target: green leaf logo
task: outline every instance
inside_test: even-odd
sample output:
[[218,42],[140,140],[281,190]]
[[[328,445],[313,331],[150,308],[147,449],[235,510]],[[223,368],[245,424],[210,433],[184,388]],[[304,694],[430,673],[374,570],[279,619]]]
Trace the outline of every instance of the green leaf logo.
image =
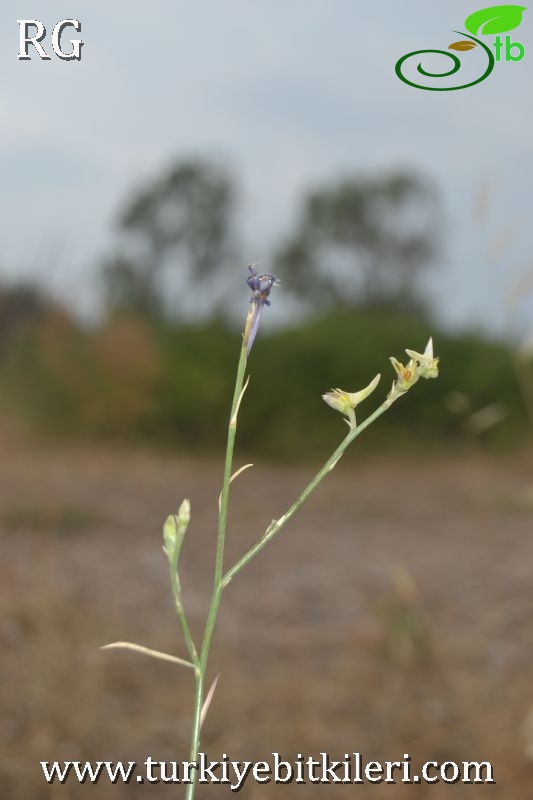
[[465,22],[465,26],[468,31],[474,35],[481,33],[486,35],[497,34],[513,30],[520,25],[525,7],[514,5],[499,5],[484,9],[470,15]]
[[449,45],[448,49],[459,51],[467,51],[472,49],[476,47],[476,43],[468,40],[462,40]]

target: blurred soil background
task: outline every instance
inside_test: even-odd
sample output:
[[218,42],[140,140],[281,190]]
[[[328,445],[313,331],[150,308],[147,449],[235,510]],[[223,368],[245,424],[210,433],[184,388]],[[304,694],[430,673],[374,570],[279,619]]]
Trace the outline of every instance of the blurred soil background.
[[[263,268],[280,276],[249,361],[252,378],[241,413],[236,467],[251,460],[257,465],[237,479],[233,493],[227,560],[230,565],[287,507],[343,435],[343,422],[320,398],[332,386],[355,391],[381,370],[383,382],[361,412],[387,393],[392,377],[388,356],[402,358],[405,347],[422,351],[431,335],[442,365],[439,381],[421,382],[355,445],[283,534],[228,587],[210,664],[222,676],[205,727],[203,748],[215,758],[263,759],[275,750],[285,756],[361,751],[366,760],[462,760],[493,761],[497,784],[483,787],[486,797],[526,800],[533,780],[533,454],[533,353],[527,327],[514,328],[532,281],[527,268],[503,297],[510,329],[499,338],[481,330],[450,330],[441,325],[438,304],[427,295],[427,272],[438,260],[442,236],[439,192],[427,178],[407,172],[348,177],[313,188],[302,200],[298,224]],[[0,746],[2,796],[14,800],[98,797],[184,796],[172,786],[45,784],[39,760],[185,760],[190,726],[192,686],[190,674],[133,653],[99,651],[104,643],[124,639],[182,655],[161,546],[161,523],[188,496],[194,510],[183,557],[182,576],[192,628],[200,636],[212,574],[221,460],[242,322],[248,309],[247,273],[232,223],[234,185],[224,169],[205,162],[177,162],[130,196],[118,220],[116,245],[100,266],[101,313],[87,322],[36,282],[3,281],[0,287],[0,642]],[[248,784],[243,792],[250,798],[308,796],[309,787]],[[411,787],[358,786],[359,797],[407,797]],[[313,797],[348,796],[353,788],[313,786]],[[442,797],[449,787],[423,787],[424,798]],[[229,790],[203,786],[199,797],[211,798]],[[474,790],[459,784],[452,790],[458,800]]]
[[[210,672],[221,676],[205,728],[203,748],[213,757],[263,759],[276,750],[288,759],[299,754],[362,752],[366,760],[400,759],[409,752],[415,765],[426,760],[491,760],[497,784],[475,789],[490,797],[523,800],[533,776],[533,655],[531,562],[533,558],[531,457],[493,459],[473,454],[436,460],[376,457],[340,467],[279,538],[226,591]],[[142,452],[71,448],[49,451],[11,447],[0,465],[0,520],[2,541],[0,686],[3,796],[13,798],[182,796],[180,787],[99,784],[90,788],[71,780],[62,787],[45,785],[40,760],[181,760],[187,757],[192,681],[187,671],[131,653],[99,651],[104,643],[122,638],[183,655],[174,617],[159,530],[164,513],[175,508],[183,495],[191,498],[193,515],[184,552],[182,574],[193,630],[200,635],[212,566],[216,501],[222,464],[217,461],[150,455]],[[235,483],[227,561],[231,564],[289,502],[310,476],[310,467],[261,466],[247,472]],[[243,791],[247,797],[352,796],[350,787],[259,786],[250,780]],[[409,797],[413,787],[356,787],[361,797]],[[228,788],[202,787],[200,797],[230,796]],[[449,787],[425,787],[424,797],[444,797]],[[473,788],[456,784],[454,797],[470,797]]]

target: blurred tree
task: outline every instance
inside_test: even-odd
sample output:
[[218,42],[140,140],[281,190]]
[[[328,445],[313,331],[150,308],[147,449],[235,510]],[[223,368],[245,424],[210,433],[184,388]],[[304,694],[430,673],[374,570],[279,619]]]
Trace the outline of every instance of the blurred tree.
[[363,179],[353,178],[310,193],[305,200],[298,229],[278,255],[275,272],[283,276],[283,286],[293,290],[303,303],[318,308],[360,306],[398,307],[404,310],[422,310],[424,297],[420,289],[419,278],[422,270],[436,254],[439,211],[435,191],[430,184],[415,176],[407,174],[397,174],[385,177]]
[[34,285],[19,283],[8,285],[0,285],[0,353],[8,349],[16,337],[39,322],[47,312],[51,310],[55,304],[47,298],[41,289]]
[[[209,311],[214,307],[220,308],[228,294],[225,268],[235,265],[232,223],[235,189],[231,179],[225,171],[207,162],[185,161],[175,165],[140,192],[127,206],[120,220],[120,232],[125,235],[126,246],[104,265],[104,283],[107,303],[113,309],[129,310],[155,317],[166,315],[172,317],[192,306]],[[208,282],[208,292],[203,291]]]

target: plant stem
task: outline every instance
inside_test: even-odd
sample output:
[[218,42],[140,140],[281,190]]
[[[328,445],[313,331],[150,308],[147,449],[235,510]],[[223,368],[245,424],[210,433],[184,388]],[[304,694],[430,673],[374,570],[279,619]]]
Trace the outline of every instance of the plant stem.
[[188,650],[193,665],[198,669],[199,663],[198,653],[195,646],[182,603],[181,594],[181,588],[177,570],[177,563],[170,563],[170,577],[175,604],[176,612],[183,634],[184,640]]
[[[242,394],[247,358],[246,337],[244,337],[239,360],[228,430],[223,482],[220,500],[213,591],[205,627],[196,674],[196,684],[190,754],[190,762],[197,762],[200,743],[201,715],[204,696],[207,667],[210,648],[223,590],[223,569],[225,541],[234,448],[237,425],[237,416]],[[194,800],[196,785],[196,770],[192,770],[192,781],[187,787],[185,800]]]
[[[388,398],[379,408],[357,427],[351,429],[331,456],[284,515],[268,527],[263,537],[224,575],[224,553],[233,458],[239,406],[242,398],[244,379],[247,361],[247,338],[245,333],[238,366],[228,431],[223,481],[220,500],[215,567],[212,594],[199,656],[195,662],[195,672],[196,682],[190,750],[190,761],[197,763],[200,746],[202,705],[203,707],[209,653],[216,622],[224,589],[238,572],[257,555],[270,540],[276,535],[323,479],[335,466],[351,442],[390,407],[392,400]],[[185,800],[194,800],[195,795],[197,771],[193,769],[191,783],[187,786]]]
[[382,405],[359,425],[351,430],[319,471],[313,478],[298,498],[290,507],[284,515],[270,524],[267,528],[262,538],[249,550],[245,554],[223,577],[222,582],[223,589],[227,586],[236,574],[254,558],[282,528],[326,476],[335,466],[351,442],[356,438],[389,408],[392,400],[387,399]]

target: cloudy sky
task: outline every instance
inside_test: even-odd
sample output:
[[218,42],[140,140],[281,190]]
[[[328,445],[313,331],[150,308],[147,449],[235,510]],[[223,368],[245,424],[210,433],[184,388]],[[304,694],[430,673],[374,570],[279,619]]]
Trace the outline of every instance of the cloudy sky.
[[[438,312],[447,323],[483,325],[501,332],[509,323],[507,295],[518,278],[533,267],[532,199],[533,153],[533,8],[512,35],[527,47],[523,62],[498,64],[486,82],[458,92],[426,92],[410,88],[397,79],[393,68],[399,56],[417,49],[447,47],[464,27],[466,16],[484,5],[473,0],[447,0],[438,7],[423,0],[380,0],[291,0],[287,4],[270,0],[196,0],[157,0],[153,3],[94,0],[15,0],[0,7],[0,276],[36,275],[84,311],[95,306],[94,266],[110,244],[115,216],[130,192],[176,157],[214,155],[228,162],[242,182],[240,225],[249,258],[267,266],[272,247],[291,228],[304,189],[326,180],[361,171],[413,168],[431,176],[441,187],[445,213],[446,246],[431,287]],[[49,31],[60,18],[79,18],[84,44],[81,62],[41,61],[34,52],[30,62],[18,61],[18,19],[41,19]],[[526,331],[533,316],[533,302],[513,305],[513,324]],[[490,201],[481,221],[474,211],[481,195]],[[461,57],[481,58],[481,51]]]

